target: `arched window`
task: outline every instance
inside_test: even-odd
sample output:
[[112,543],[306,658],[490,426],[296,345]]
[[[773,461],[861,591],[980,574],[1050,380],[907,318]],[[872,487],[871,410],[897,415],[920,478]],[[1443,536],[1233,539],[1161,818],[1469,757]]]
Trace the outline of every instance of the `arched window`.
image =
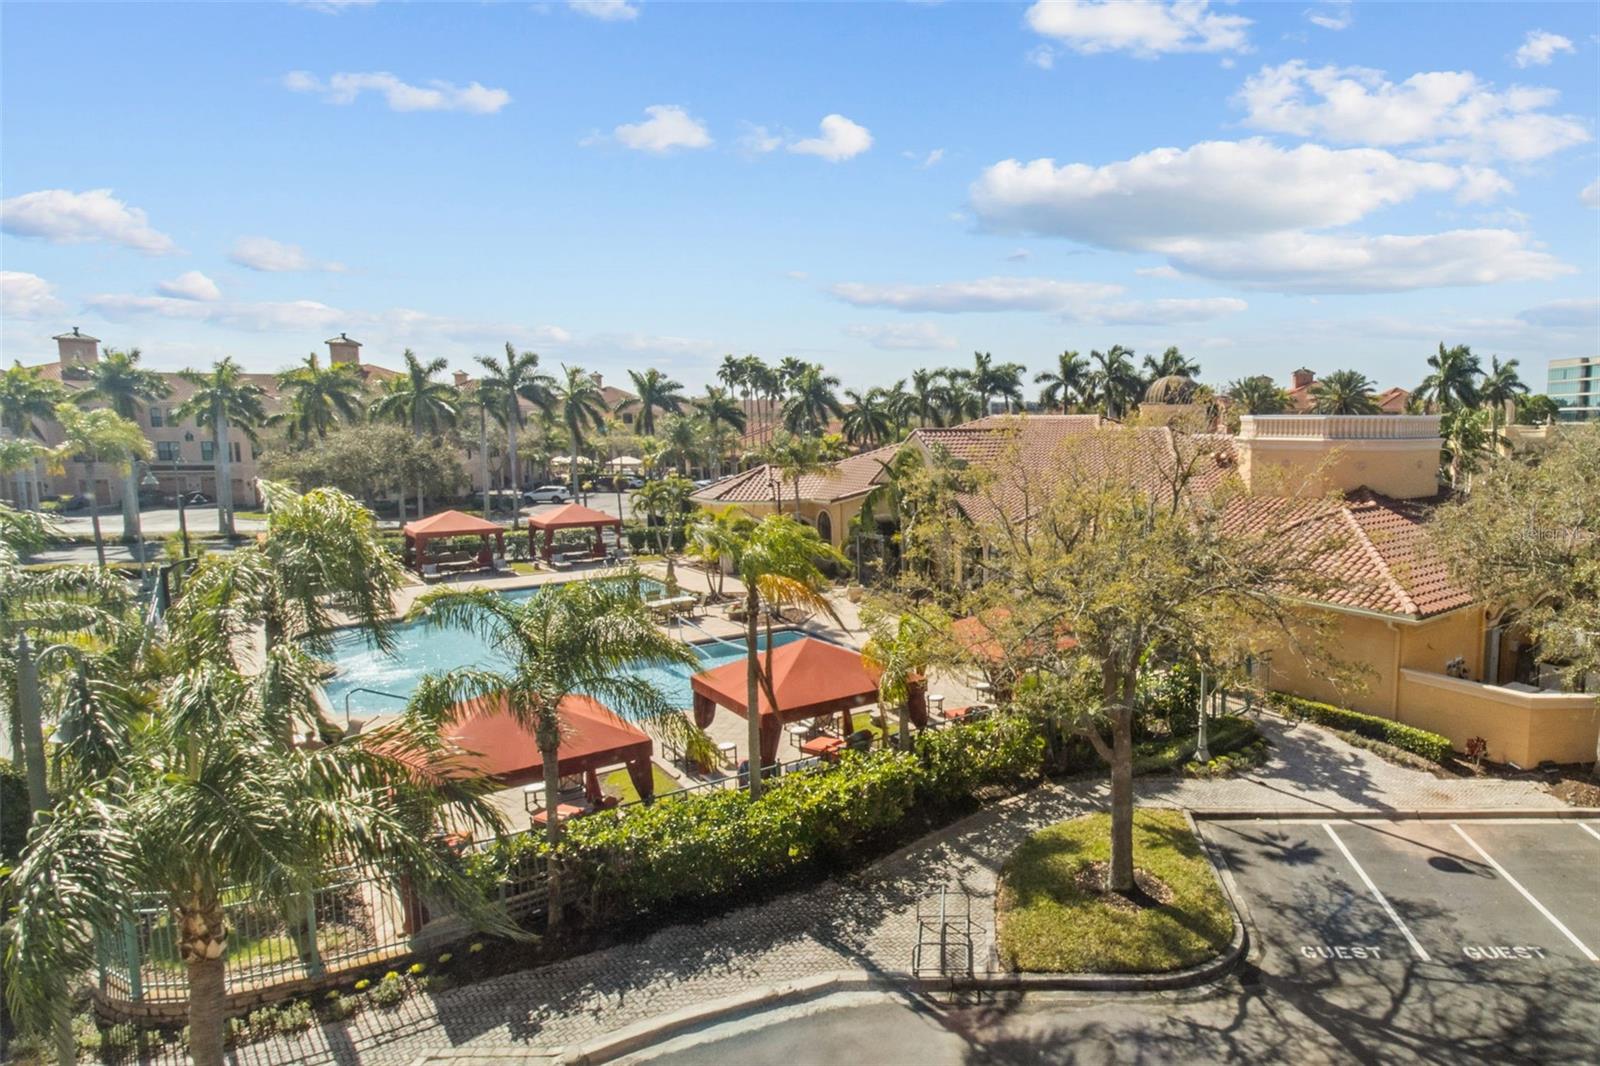
[[831,518],[827,511],[820,511],[816,519],[816,529],[821,539],[830,545],[834,544],[831,529]]

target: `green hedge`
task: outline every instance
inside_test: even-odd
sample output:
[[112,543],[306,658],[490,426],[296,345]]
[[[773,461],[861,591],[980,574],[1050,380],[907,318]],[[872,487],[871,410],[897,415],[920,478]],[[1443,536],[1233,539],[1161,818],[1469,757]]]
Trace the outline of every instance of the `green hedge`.
[[1288,715],[1385,743],[1439,763],[1448,762],[1453,752],[1451,741],[1444,736],[1389,720],[1282,693],[1272,693],[1269,698],[1273,705]]
[[[997,716],[970,724],[917,735],[914,753],[884,750],[867,754],[845,753],[838,768],[792,774],[773,781],[754,803],[745,790],[719,790],[663,797],[655,803],[595,814],[569,822],[556,854],[563,876],[563,897],[581,901],[589,917],[644,914],[686,904],[712,902],[740,891],[772,883],[817,861],[834,862],[888,834],[916,809],[948,810],[970,802],[974,789],[1034,780],[1039,776],[1045,743],[1024,718]],[[534,834],[523,834],[498,843],[469,860],[469,871],[490,895],[525,870],[530,860],[548,853],[548,844]]]

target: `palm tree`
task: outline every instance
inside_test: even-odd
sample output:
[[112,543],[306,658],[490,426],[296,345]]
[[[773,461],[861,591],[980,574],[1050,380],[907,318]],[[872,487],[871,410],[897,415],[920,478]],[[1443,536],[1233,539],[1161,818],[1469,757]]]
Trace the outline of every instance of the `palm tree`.
[[549,410],[553,402],[551,390],[555,379],[538,371],[539,356],[530,350],[518,354],[511,343],[506,342],[504,361],[480,356],[476,360],[486,373],[479,386],[488,395],[499,397],[499,407],[505,414],[504,421],[507,433],[513,493],[522,491],[519,453],[517,446],[517,431],[524,421],[521,401],[526,400],[539,410]]
[[[44,378],[36,368],[25,368],[18,362],[0,374],[0,429],[17,438],[32,437],[42,441],[44,435],[39,423],[52,419],[57,404],[66,398],[66,390],[58,383]],[[28,476],[18,478],[16,500],[22,508],[37,508],[40,503],[39,483],[37,465],[28,469]]]
[[798,436],[785,432],[775,437],[765,450],[766,460],[778,475],[779,492],[774,509],[781,511],[781,484],[785,479],[794,485],[794,510],[796,519],[800,518],[800,481],[804,476],[827,472],[833,464],[825,457],[820,439],[814,436]]
[[791,383],[788,396],[783,405],[783,421],[786,429],[793,434],[822,434],[826,429],[830,418],[843,416],[843,409],[835,391],[840,384],[839,378],[825,373],[817,366],[807,365]]
[[338,420],[357,421],[363,415],[365,382],[358,367],[351,363],[334,362],[325,367],[321,365],[317,354],[313,352],[299,365],[278,375],[278,387],[289,399],[287,409],[271,418],[271,423],[284,425],[289,439],[309,440],[314,434],[321,441]]
[[888,440],[894,432],[896,421],[894,414],[887,406],[885,393],[880,388],[873,388],[863,394],[853,390],[845,390],[845,395],[850,405],[845,411],[842,418],[843,431],[847,441],[858,446],[873,446]]
[[1497,438],[1490,435],[1488,424],[1491,413],[1480,408],[1460,407],[1448,411],[1442,416],[1440,430],[1443,439],[1447,473],[1451,488],[1458,492],[1470,487],[1470,476],[1477,471],[1482,455],[1497,443]]
[[707,431],[703,419],[673,415],[663,423],[663,431],[659,439],[661,447],[661,458],[677,464],[680,473],[687,478],[691,472],[691,466],[702,453]]
[[1266,375],[1255,375],[1229,382],[1225,393],[1246,413],[1252,415],[1277,414],[1288,410],[1291,402],[1287,392],[1276,385],[1272,378]]
[[[109,350],[95,363],[86,368],[88,386],[75,396],[80,404],[103,403],[124,419],[137,423],[139,414],[150,402],[170,395],[171,389],[160,374],[140,367],[141,352],[136,348],[127,351]],[[140,534],[138,468],[130,462],[123,491],[123,541],[135,541]]]
[[[483,782],[469,775],[441,736],[439,720],[413,713],[323,747],[297,746],[289,738],[323,728],[314,695],[319,680],[306,646],[286,638],[267,649],[260,670],[246,675],[235,657],[242,618],[223,624],[216,603],[263,602],[256,591],[240,587],[241,569],[274,585],[273,559],[254,558],[281,535],[294,542],[273,557],[278,563],[349,557],[348,541],[363,541],[368,559],[386,555],[366,511],[344,495],[321,489],[289,503],[290,513],[270,527],[264,544],[202,561],[167,620],[165,641],[122,673],[89,678],[92,712],[63,725],[62,770],[66,794],[11,876],[15,909],[7,928],[6,993],[14,1015],[33,1026],[52,1017],[52,1004],[66,1002],[66,981],[92,963],[99,938],[117,935],[146,895],[168,906],[189,988],[190,1052],[197,1064],[222,1063],[228,925],[225,892],[241,888],[278,904],[309,968],[315,966],[316,943],[306,937],[305,900],[335,865],[357,863],[408,876],[460,907],[469,920],[509,934],[515,931],[487,907],[460,865],[431,842],[441,826],[501,826]],[[350,570],[331,575],[350,596],[359,596],[367,575]],[[297,536],[286,533],[284,520],[301,527]]]
[[216,493],[219,533],[231,538],[236,537],[231,479],[230,430],[238,428],[254,446],[257,441],[256,428],[266,422],[265,391],[247,380],[242,370],[232,358],[228,357],[215,364],[209,374],[190,369],[180,370],[180,377],[194,388],[193,393],[177,410],[174,416],[178,420],[193,419],[200,428],[211,428],[213,435],[213,454],[216,472]]
[[1095,389],[1108,417],[1121,418],[1125,415],[1143,392],[1143,383],[1132,362],[1133,351],[1120,345],[1114,345],[1107,352],[1091,351],[1091,359],[1099,366],[1092,374]]
[[724,562],[733,559],[737,546],[755,525],[755,520],[746,512],[735,505],[728,505],[718,510],[704,510],[697,512],[690,521],[687,531],[686,546],[689,554],[703,563],[712,577],[714,596],[719,601],[724,595]]
[[572,494],[577,497],[579,489],[579,456],[586,445],[588,432],[603,432],[608,411],[601,388],[590,373],[577,366],[562,366],[566,379],[560,380],[552,387],[552,408],[567,431],[570,450],[569,476]]
[[[743,407],[732,399],[727,388],[718,388],[706,385],[706,395],[698,404],[701,413],[704,417],[713,439],[718,438],[724,425],[736,432],[743,433],[747,423]],[[714,477],[721,477],[723,454],[718,449],[714,453]]]
[[[425,433],[436,437],[455,423],[458,414],[459,394],[453,385],[434,378],[448,366],[444,358],[436,358],[424,363],[410,348],[403,350],[404,373],[386,382],[382,394],[374,400],[370,411],[374,417],[393,421],[408,427],[420,439]],[[424,487],[419,473],[416,487],[418,519],[424,516]],[[404,488],[401,492],[401,517],[404,518]]]
[[[761,741],[759,692],[764,689],[773,712],[779,711],[771,677],[771,609],[790,606],[823,611],[838,619],[824,592],[827,582],[818,565],[829,561],[841,565],[846,561],[810,527],[788,516],[774,513],[751,525],[732,543],[732,568],[744,586],[747,670],[747,743],[751,799],[761,796]],[[762,667],[759,640],[760,616],[767,607],[766,669]]]
[[878,394],[881,404],[891,421],[891,432],[885,436],[884,440],[897,440],[904,436],[917,407],[917,400],[906,388],[906,379],[898,379],[892,386],[875,390]]
[[1201,372],[1199,364],[1181,353],[1178,347],[1172,346],[1167,348],[1159,360],[1151,356],[1144,356],[1143,363],[1145,375],[1148,382],[1167,377],[1197,378]]
[[1482,373],[1480,361],[1465,344],[1446,349],[1440,341],[1437,354],[1428,357],[1427,363],[1431,371],[1418,386],[1416,393],[1430,409],[1447,411],[1478,405],[1477,379]]
[[744,361],[730,353],[725,356],[717,371],[717,377],[722,382],[723,386],[730,394],[739,390],[745,383],[746,375]]
[[999,395],[1002,399],[1021,407],[1022,379],[1025,369],[1021,364],[1013,363],[994,364],[992,354],[985,352],[974,352],[972,369],[962,372],[968,384],[980,399],[981,410],[984,415],[989,414],[991,396]]
[[1501,420],[1507,404],[1515,404],[1520,397],[1528,395],[1530,390],[1517,373],[1518,360],[1511,359],[1502,364],[1500,357],[1491,355],[1491,367],[1478,387],[1479,399],[1491,410],[1491,441],[1498,447]]
[[1057,357],[1058,363],[1055,371],[1044,371],[1035,375],[1034,383],[1043,386],[1040,393],[1040,403],[1046,410],[1058,407],[1064,415],[1069,405],[1083,398],[1083,393],[1089,371],[1089,363],[1073,350],[1060,352]]
[[937,607],[924,607],[915,612],[889,614],[868,608],[862,610],[863,626],[870,635],[860,651],[863,662],[879,673],[879,707],[884,708],[895,707],[898,713],[900,743],[903,750],[910,749],[910,703],[918,688],[925,688],[928,673],[938,658],[939,634],[945,623]]
[[[627,720],[667,722],[681,712],[656,685],[639,674],[640,667],[699,664],[691,649],[657,626],[638,593],[636,580],[617,580],[576,581],[548,587],[540,595],[516,602],[486,590],[440,589],[419,599],[409,613],[435,627],[462,629],[479,635],[497,649],[509,665],[500,671],[465,668],[442,676],[425,677],[412,699],[413,710],[443,721],[472,712],[462,701],[494,697],[523,729],[532,734],[541,753],[546,797],[553,809],[546,822],[547,840],[553,845],[559,840],[560,822],[552,807],[560,792],[559,753],[563,732],[561,705],[572,697],[591,696]],[[549,866],[550,903],[547,909],[549,926],[558,926],[561,912],[556,863]]]
[[911,371],[911,393],[913,408],[920,427],[926,427],[931,419],[935,419],[939,403],[941,372],[937,370],[920,369]]
[[770,440],[775,427],[776,417],[780,405],[789,393],[799,374],[810,365],[793,357],[784,357],[777,368],[771,367],[757,360],[752,371],[757,393],[765,402],[766,414],[763,421],[766,439]]
[[641,373],[634,371],[628,372],[638,396],[639,413],[637,423],[640,431],[645,435],[655,435],[655,414],[657,410],[675,414],[681,413],[683,407],[682,384],[668,377],[655,367]]
[[1377,414],[1378,408],[1374,392],[1374,383],[1358,370],[1337,370],[1317,380],[1311,388],[1315,414]]
[[[106,408],[85,411],[71,403],[61,402],[55,408],[55,419],[62,431],[63,442],[55,451],[60,459],[76,459],[87,464],[91,471],[97,463],[132,464],[134,460],[150,457],[151,447],[141,428],[135,423]],[[91,507],[91,520],[99,567],[107,566],[99,517],[98,508]]]

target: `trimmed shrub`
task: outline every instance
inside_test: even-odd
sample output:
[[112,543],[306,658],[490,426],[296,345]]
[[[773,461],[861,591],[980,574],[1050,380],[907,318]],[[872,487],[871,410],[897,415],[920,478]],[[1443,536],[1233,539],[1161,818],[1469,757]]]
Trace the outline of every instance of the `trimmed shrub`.
[[1283,693],[1271,693],[1269,701],[1286,715],[1385,743],[1439,763],[1445,763],[1452,755],[1453,747],[1449,739],[1441,735],[1376,716],[1357,712]]

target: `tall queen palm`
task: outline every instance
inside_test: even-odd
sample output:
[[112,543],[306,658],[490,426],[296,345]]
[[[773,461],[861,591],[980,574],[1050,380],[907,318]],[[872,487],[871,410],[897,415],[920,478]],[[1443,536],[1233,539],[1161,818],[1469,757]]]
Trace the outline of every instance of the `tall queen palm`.
[[664,375],[659,369],[651,368],[643,372],[629,371],[629,375],[638,395],[637,405],[639,409],[637,422],[640,432],[648,436],[654,435],[656,430],[655,415],[657,409],[672,414],[681,414],[683,409],[682,384]]
[[[109,350],[97,361],[87,368],[89,386],[77,394],[78,401],[84,404],[103,403],[122,418],[136,422],[141,411],[153,401],[170,396],[171,389],[160,374],[140,367],[141,352],[137,348],[126,351]],[[126,474],[122,500],[124,541],[137,540],[140,531],[137,465],[131,463]]]
[[511,342],[506,342],[504,361],[478,356],[477,361],[486,373],[478,385],[485,397],[498,396],[506,430],[513,492],[520,493],[522,489],[520,461],[517,444],[517,432],[525,421],[521,404],[524,399],[541,412],[548,412],[553,402],[551,391],[554,381],[549,375],[539,372],[539,355],[531,351],[517,352]]
[[[56,405],[66,398],[66,392],[59,383],[44,378],[36,368],[26,368],[16,363],[0,373],[0,429],[15,438],[45,439],[40,424],[53,418]],[[38,464],[29,464],[19,468],[16,500],[21,508],[38,507],[40,503]]]
[[273,418],[274,423],[284,424],[290,438],[308,440],[314,435],[318,440],[325,439],[329,430],[338,420],[355,421],[362,417],[365,383],[356,364],[336,362],[323,367],[315,353],[310,353],[301,364],[278,375],[278,387],[289,399],[289,409]]
[[565,377],[552,388],[552,408],[569,435],[570,455],[569,477],[573,496],[577,497],[579,488],[579,458],[590,432],[604,432],[607,409],[602,390],[590,373],[579,366],[563,367]]
[[[373,403],[371,412],[374,417],[393,421],[406,426],[418,437],[428,434],[436,436],[454,424],[458,414],[459,394],[452,384],[435,379],[447,367],[447,360],[439,358],[424,362],[409,348],[403,351],[404,372],[386,383],[383,393]],[[417,483],[417,518],[424,517],[424,486],[419,472]],[[401,513],[404,518],[403,488]]]
[[231,430],[237,428],[253,445],[257,440],[256,429],[266,421],[265,391],[247,379],[237,363],[230,356],[216,363],[210,372],[205,373],[190,369],[181,370],[180,377],[194,388],[193,393],[178,409],[174,417],[181,419],[194,419],[198,426],[212,430],[219,532],[230,538],[236,537],[231,476]]
[[1440,342],[1437,353],[1428,357],[1427,362],[1430,372],[1417,387],[1416,394],[1435,411],[1451,411],[1464,407],[1475,406],[1478,402],[1477,379],[1482,373],[1480,360],[1465,344],[1447,348]]
[[[698,663],[691,649],[657,626],[637,591],[637,582],[627,578],[570,582],[546,587],[539,595],[516,602],[487,591],[440,589],[419,599],[410,612],[432,627],[466,629],[487,641],[509,664],[503,671],[464,669],[424,678],[411,702],[414,713],[444,721],[468,712],[468,701],[501,697],[510,716],[534,737],[542,758],[545,793],[552,810],[560,790],[559,751],[564,727],[560,712],[566,698],[586,694],[631,721],[668,722],[681,712],[656,685],[637,673],[640,667]],[[548,915],[552,928],[560,923],[559,881],[552,863]],[[560,820],[549,816],[545,825],[550,844],[559,841]]]
[[[744,586],[747,671],[747,740],[750,798],[758,798],[762,790],[759,696],[763,689],[775,714],[779,709],[772,682],[771,609],[791,606],[824,611],[837,617],[824,592],[827,582],[819,567],[824,563],[844,564],[845,560],[810,527],[788,516],[772,513],[757,523],[729,531],[732,569]],[[765,608],[767,612],[765,651],[767,663],[762,667],[760,618]]]
[[1045,409],[1058,408],[1064,415],[1070,404],[1083,398],[1089,367],[1088,361],[1081,357],[1077,351],[1067,350],[1057,355],[1057,366],[1054,371],[1046,370],[1035,375],[1034,383],[1041,386],[1040,403]]
[[[63,402],[56,406],[56,419],[63,436],[63,442],[54,452],[59,460],[80,459],[92,466],[99,463],[109,463],[132,468],[136,460],[149,457],[151,451],[150,444],[138,425],[105,407],[85,411],[71,403]],[[91,506],[91,522],[99,566],[106,567],[106,558],[98,508]]]

